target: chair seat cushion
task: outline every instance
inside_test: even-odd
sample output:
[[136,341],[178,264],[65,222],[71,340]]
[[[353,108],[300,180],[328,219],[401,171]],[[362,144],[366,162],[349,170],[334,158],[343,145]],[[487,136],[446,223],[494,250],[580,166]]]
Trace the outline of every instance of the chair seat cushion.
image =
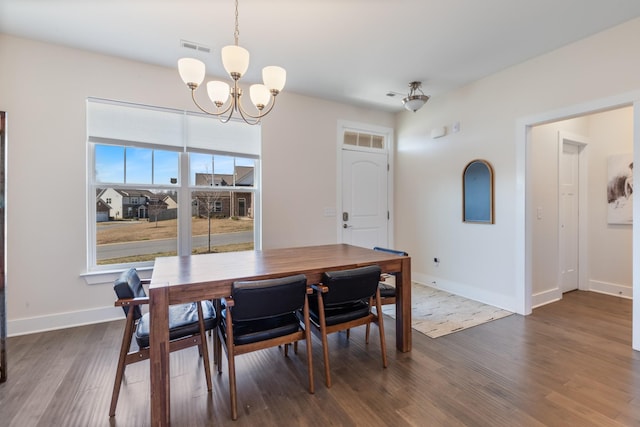
[[[294,313],[288,313],[284,315],[260,319],[245,321],[234,321],[234,345],[240,345],[263,341],[295,333],[301,330],[300,322]],[[220,328],[226,340],[226,309],[221,312]]]
[[[169,339],[173,340],[196,334],[199,330],[198,312],[196,303],[189,303],[169,306]],[[138,344],[140,348],[145,348],[149,346],[149,314],[145,313],[140,319],[137,326],[135,336]],[[215,314],[215,310],[211,301],[207,300],[202,302],[203,315],[205,330],[213,329],[217,324],[217,319]]]
[[383,282],[379,282],[378,289],[379,287],[381,297],[383,298],[388,297],[395,297],[396,295],[396,288],[393,286],[387,283]]
[[[343,304],[325,305],[325,322],[327,326],[350,321],[368,316],[370,312],[369,305],[363,301],[356,301]],[[317,306],[316,297],[312,296],[310,299],[310,320],[316,325],[320,325]]]

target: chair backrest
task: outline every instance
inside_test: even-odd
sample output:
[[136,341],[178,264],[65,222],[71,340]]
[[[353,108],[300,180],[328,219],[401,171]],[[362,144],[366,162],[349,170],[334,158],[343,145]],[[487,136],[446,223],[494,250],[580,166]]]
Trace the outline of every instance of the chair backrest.
[[233,314],[233,322],[255,320],[272,317],[294,312],[303,307],[306,296],[307,282],[305,274],[298,275],[281,278],[252,281],[237,281],[232,284],[232,296],[234,301]]
[[[140,297],[145,297],[147,296],[140,279],[135,268],[131,268],[128,270],[123,272],[115,281],[113,287],[118,299],[130,299]],[[143,316],[139,306],[137,305],[133,307],[134,311],[134,319],[137,320]],[[129,306],[123,306],[124,314],[128,315]]]
[[408,253],[403,251],[392,249],[380,247],[378,247],[377,246],[373,248],[373,250],[380,251],[392,254],[399,256],[408,256]]
[[370,297],[375,295],[381,273],[380,266],[374,265],[355,269],[326,272],[323,275],[323,284],[329,288],[329,291],[323,295],[323,300],[325,305],[338,304],[362,300],[366,300]]

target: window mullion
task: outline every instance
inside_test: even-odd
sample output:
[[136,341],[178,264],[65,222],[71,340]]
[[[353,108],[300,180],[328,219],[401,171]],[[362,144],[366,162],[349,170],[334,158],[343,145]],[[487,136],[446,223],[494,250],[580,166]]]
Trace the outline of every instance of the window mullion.
[[191,231],[191,222],[192,218],[191,209],[192,202],[191,191],[188,184],[189,180],[189,154],[185,152],[181,152],[179,157],[180,161],[180,190],[178,196],[178,251],[178,255],[190,255],[192,250]]

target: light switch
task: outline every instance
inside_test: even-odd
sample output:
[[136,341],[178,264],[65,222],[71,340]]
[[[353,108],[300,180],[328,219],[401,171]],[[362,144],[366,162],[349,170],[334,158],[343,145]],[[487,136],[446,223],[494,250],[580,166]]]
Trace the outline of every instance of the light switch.
[[538,207],[537,210],[537,219],[540,220],[542,219],[543,208],[542,207]]

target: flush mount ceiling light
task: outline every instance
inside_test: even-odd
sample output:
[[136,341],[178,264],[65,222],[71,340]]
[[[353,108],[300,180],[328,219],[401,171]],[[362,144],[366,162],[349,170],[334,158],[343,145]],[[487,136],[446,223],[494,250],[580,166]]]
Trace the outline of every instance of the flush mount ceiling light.
[[216,111],[210,111],[202,107],[195,98],[195,92],[205,78],[205,63],[193,58],[183,58],[178,61],[179,74],[184,82],[190,89],[194,104],[203,112],[210,115],[218,116],[223,123],[227,123],[236,111],[245,122],[251,125],[256,124],[273,109],[276,97],[284,87],[286,80],[286,72],[283,68],[276,66],[268,66],[262,69],[263,84],[255,84],[250,86],[249,91],[250,99],[258,114],[252,114],[245,110],[241,103],[242,91],[237,82],[247,71],[249,63],[249,52],[238,45],[239,34],[238,17],[238,0],[235,0],[235,29],[234,34],[235,44],[223,47],[221,53],[223,66],[233,81],[233,85],[220,81],[211,81],[207,83],[207,92],[210,99],[216,107]]
[[404,106],[407,110],[415,112],[421,108],[429,99],[429,96],[425,95],[421,88],[421,82],[416,81],[409,83],[410,90],[409,94],[405,97],[402,100]]

